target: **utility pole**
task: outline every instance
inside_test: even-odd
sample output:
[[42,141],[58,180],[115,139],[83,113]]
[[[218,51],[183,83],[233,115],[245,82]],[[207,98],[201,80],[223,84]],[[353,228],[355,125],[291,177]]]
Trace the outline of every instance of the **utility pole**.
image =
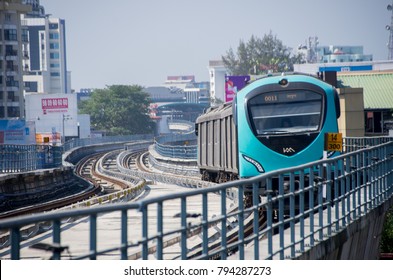
[[386,30],[390,31],[389,32],[389,40],[387,45],[388,47],[388,60],[393,60],[393,0],[391,5],[390,3],[387,7],[387,10],[392,13],[391,16],[391,21],[390,25],[386,25]]

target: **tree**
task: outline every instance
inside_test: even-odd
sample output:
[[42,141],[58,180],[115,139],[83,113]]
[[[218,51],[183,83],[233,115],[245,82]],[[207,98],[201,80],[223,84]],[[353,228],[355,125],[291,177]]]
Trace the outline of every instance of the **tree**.
[[231,47],[227,52],[226,55],[222,57],[224,64],[232,75],[257,75],[266,74],[269,72],[284,72],[293,71],[293,65],[296,63],[301,63],[305,61],[301,54],[295,55],[291,55],[291,49],[287,47],[270,31],[270,33],[266,35],[261,39],[252,35],[247,44],[240,40],[236,55]]
[[81,103],[80,110],[81,113],[89,114],[91,119],[92,127],[98,130],[104,130],[110,135],[127,135],[153,133],[154,125],[149,116],[149,104],[150,102],[148,94],[144,92],[142,87],[137,85],[111,85],[113,86],[108,86],[104,89],[97,89],[93,91],[91,98]]
[[386,215],[386,217],[382,234],[381,238],[380,247],[382,253],[393,253],[393,207],[391,208],[390,208]]

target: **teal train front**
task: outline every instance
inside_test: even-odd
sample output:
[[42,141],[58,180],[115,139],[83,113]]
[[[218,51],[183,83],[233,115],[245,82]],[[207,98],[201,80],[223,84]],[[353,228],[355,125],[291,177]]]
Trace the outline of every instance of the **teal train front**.
[[339,101],[336,90],[330,85],[314,77],[302,75],[288,75],[263,78],[252,83],[237,94],[234,111],[236,126],[238,131],[239,167],[239,178],[256,176],[262,173],[294,166],[321,159],[323,156],[324,134],[338,132],[337,118],[340,114]]
[[[222,182],[239,178],[247,178],[255,176],[271,171],[294,166],[318,160],[323,157],[324,139],[325,133],[338,133],[338,127],[337,120],[340,115],[340,110],[338,94],[333,86],[313,76],[300,74],[288,74],[277,76],[268,76],[252,82],[238,92],[232,103],[225,104],[219,107],[210,109],[196,121],[198,137],[198,163],[203,180]],[[336,156],[332,152],[329,156]]]

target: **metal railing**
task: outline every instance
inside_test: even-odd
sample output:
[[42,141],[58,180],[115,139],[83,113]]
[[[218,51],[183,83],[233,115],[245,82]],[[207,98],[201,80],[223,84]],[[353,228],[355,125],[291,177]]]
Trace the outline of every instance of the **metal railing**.
[[[62,146],[38,145],[20,145],[4,144],[0,145],[0,173],[12,173],[33,171],[34,170],[60,167],[62,164],[62,153],[73,149],[79,147],[94,145],[99,144],[145,140],[153,139],[153,135],[132,135],[128,136],[110,136],[101,138],[73,139],[67,142]],[[187,134],[179,134],[156,137],[154,145],[156,152],[165,157],[176,159],[196,160],[197,156],[197,145],[194,144],[196,137],[192,132]],[[393,140],[391,137],[362,137],[356,138],[352,137],[344,138],[344,144],[345,152],[349,152],[368,147],[388,142]]]
[[153,135],[152,134],[149,134],[145,135],[139,135],[117,136],[108,136],[100,138],[89,138],[81,139],[75,138],[68,141],[63,145],[64,149],[65,152],[78,147],[101,144],[109,143],[124,142],[130,142],[142,140],[149,140],[153,139]]
[[[222,259],[227,259],[227,250],[235,250],[237,258],[245,259],[245,246],[253,245],[253,259],[277,259],[294,258],[319,242],[332,236],[385,202],[390,201],[393,193],[393,142],[379,145],[344,154],[335,158],[313,162],[304,165],[267,173],[251,179],[235,181],[206,188],[197,189],[185,192],[147,199],[132,203],[101,206],[89,209],[72,210],[4,220],[0,222],[0,230],[9,230],[11,237],[10,258],[20,259],[21,228],[29,224],[50,221],[53,225],[53,242],[61,245],[61,225],[63,220],[79,216],[87,216],[90,223],[90,240],[88,251],[74,258],[79,259],[87,258],[96,259],[107,252],[118,252],[121,259],[127,259],[131,248],[140,248],[142,259],[148,259],[151,246],[155,245],[155,257],[162,260],[165,253],[165,238],[176,236],[180,239],[180,259],[187,259],[192,253],[187,237],[193,232],[199,232],[202,239],[200,246],[201,252],[197,258],[207,259],[217,255]],[[97,221],[101,214],[114,211],[121,214],[121,232],[118,240],[113,239],[113,247],[101,250],[97,250]],[[180,227],[165,232],[165,209],[162,203],[172,199],[181,200]],[[141,215],[142,230],[140,239],[130,242],[127,235],[130,225],[127,224],[130,210],[137,210]],[[189,223],[187,213],[195,211],[195,205],[187,206],[187,199],[191,196],[201,196],[201,218],[199,222]],[[209,203],[207,197],[211,192],[221,196],[221,213],[213,217],[208,217]],[[209,227],[213,224],[221,226],[221,237],[220,246],[210,250]],[[226,192],[231,189],[237,191],[237,209],[230,211],[226,208]],[[227,244],[227,235],[233,230],[226,226],[235,219],[238,225],[236,229],[237,241]],[[156,210],[156,231],[149,227],[148,210],[154,205]],[[243,199],[245,193],[249,193],[253,206],[246,205]],[[57,260],[61,257],[59,252],[54,252],[52,257]],[[264,239],[268,245],[262,248],[258,245]],[[252,224],[244,223],[248,217],[253,217]],[[259,219],[263,214],[264,220],[262,228]],[[284,231],[290,231],[290,237],[285,237]],[[273,241],[274,237],[278,239],[277,243]]]
[[26,172],[41,169],[57,168],[62,166],[63,163],[62,158],[63,153],[78,147],[100,144],[127,142],[132,142],[142,140],[149,140],[153,139],[153,135],[148,135],[113,136],[111,136],[100,138],[74,139],[66,142],[63,146],[41,145],[24,145],[0,144],[0,174]]
[[26,172],[39,169],[55,168],[62,165],[62,158],[63,148],[59,146],[39,145],[22,145],[2,144],[0,147],[0,173],[9,173]]
[[349,152],[356,151],[360,149],[371,147],[385,143],[393,141],[393,137],[345,137],[344,136],[343,141],[344,152]]
[[173,134],[162,136],[156,138],[154,144],[154,148],[157,153],[164,157],[180,159],[187,159],[196,160],[197,156],[197,147],[196,143],[197,139],[195,133],[189,133],[185,134]]

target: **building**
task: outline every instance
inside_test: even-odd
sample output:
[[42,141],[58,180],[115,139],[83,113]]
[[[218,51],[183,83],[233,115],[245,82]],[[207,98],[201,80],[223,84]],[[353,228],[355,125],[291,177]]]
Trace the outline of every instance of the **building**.
[[315,75],[319,73],[326,72],[336,72],[338,73],[343,72],[366,71],[385,71],[393,69],[393,61],[364,61],[362,62],[351,62],[329,63],[320,63],[298,64],[294,64],[294,71],[297,72],[310,74]]
[[36,144],[35,129],[34,122],[27,122],[23,119],[0,119],[0,144],[6,144],[27,145]]
[[328,63],[299,64],[294,66],[295,72],[299,72],[311,74],[318,74],[326,80],[344,92],[354,94],[353,89],[362,89],[363,93],[364,111],[364,117],[356,119],[363,122],[361,125],[364,130],[364,134],[369,136],[386,134],[393,129],[393,117],[391,112],[393,109],[393,98],[391,94],[393,91],[393,61],[373,61],[351,62]]
[[[337,74],[337,87],[341,90],[347,91],[361,88],[363,92],[363,100],[364,105],[363,114],[363,123],[361,124],[365,132],[364,132],[366,136],[386,135],[393,132],[393,94],[393,71],[369,71],[365,72],[342,72]],[[353,101],[347,101],[351,106],[360,100],[353,99]]]
[[210,97],[214,104],[215,103],[221,103],[225,101],[225,78],[228,72],[222,60],[211,60],[208,67],[210,80]]
[[28,42],[27,29],[21,25],[20,18],[22,14],[28,13],[32,9],[30,5],[23,4],[21,0],[15,0],[11,1],[1,1],[0,4],[0,65],[0,118],[24,118],[23,78],[23,74],[25,69],[23,65],[23,58],[26,56],[25,49]]
[[178,89],[179,90],[183,90],[190,84],[196,83],[195,82],[195,76],[193,75],[179,75],[175,76],[167,76],[167,80],[165,81],[164,86],[174,90]]
[[59,133],[61,135],[62,141],[72,138],[86,138],[90,136],[90,133],[84,131],[90,131],[90,119],[85,116],[78,115],[77,108],[77,94],[43,94],[31,93],[25,95],[26,101],[26,107],[29,107],[26,111],[26,120],[35,122],[37,134],[55,134]]
[[201,103],[209,105],[210,103],[209,87],[209,83],[207,82],[196,82],[188,84],[184,90],[185,98],[185,102],[188,103]]
[[170,132],[169,125],[170,121],[175,120],[187,121],[192,122],[210,105],[209,92],[209,82],[195,82],[195,77],[190,75],[188,76],[168,76],[166,81],[163,86],[144,87],[143,91],[149,94],[151,102],[150,107],[150,116],[156,123],[156,134],[164,134]]
[[[341,116],[339,120],[339,127],[344,136],[358,137],[367,136],[385,135],[389,134],[393,136],[393,98],[392,94],[393,90],[393,61],[349,61],[345,62],[314,63],[298,64],[294,65],[294,71],[319,76],[336,87],[339,93],[341,108]],[[226,69],[221,61],[210,61],[209,66],[211,92],[211,96],[217,98],[218,94],[225,94],[225,77]]]
[[152,103],[161,104],[171,103],[176,102],[185,102],[185,95],[183,91],[183,90],[176,88],[172,87],[170,88],[163,86],[154,86],[150,87],[147,87],[142,90],[148,94]]
[[304,59],[308,63],[331,63],[354,62],[358,62],[373,61],[373,55],[365,55],[363,50],[363,46],[345,46],[337,45],[323,46],[319,46],[318,37],[309,37],[308,42],[304,45],[299,45],[297,52],[303,54]]
[[71,84],[70,73],[67,69],[66,50],[66,37],[65,20],[57,18],[53,18],[45,14],[44,8],[39,5],[39,0],[24,0],[25,3],[32,6],[32,12],[28,13],[22,17],[22,25],[27,30],[28,42],[24,54],[24,66],[25,74],[23,78],[25,85],[25,92],[50,93],[71,93]]
[[[342,46],[334,45],[323,47],[325,46],[318,46],[318,37],[310,37],[306,45],[300,45],[298,48],[298,52],[303,54],[308,63],[294,65],[294,71],[296,72],[307,73],[315,75],[318,73],[332,71],[338,72],[343,71],[358,71],[381,70],[392,69],[393,62],[392,61],[375,64],[373,61],[372,55],[367,55],[363,54],[363,46]],[[211,99],[218,103],[226,101],[225,83],[228,70],[226,68],[222,60],[210,60],[208,65],[210,80],[210,95]],[[253,80],[257,77],[251,76],[251,80]]]
[[317,63],[333,63],[352,62],[356,62],[373,61],[373,55],[367,55],[363,54],[363,46],[340,46],[330,45],[332,46],[318,47],[316,55]]
[[40,5],[40,0],[22,0],[23,3],[31,6],[32,8],[30,12],[27,14],[32,17],[40,17],[43,15],[45,15],[45,11],[44,7]]

